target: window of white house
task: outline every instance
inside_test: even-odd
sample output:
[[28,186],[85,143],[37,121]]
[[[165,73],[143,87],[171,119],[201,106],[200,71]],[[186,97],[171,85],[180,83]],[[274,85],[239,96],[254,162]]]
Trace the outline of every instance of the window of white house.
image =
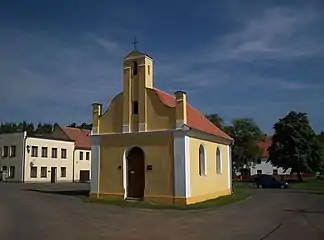
[[66,177],[66,167],[61,167],[61,177]]
[[90,152],[86,152],[86,160],[89,160],[90,158]]
[[83,152],[80,152],[79,155],[79,160],[83,160]]
[[11,178],[11,179],[15,177],[15,166],[10,166],[9,169],[9,178]]
[[1,156],[5,157],[8,157],[9,151],[9,147],[8,146],[4,146],[3,149],[3,155]]
[[41,178],[47,178],[47,167],[41,167]]
[[276,169],[273,170],[273,175],[278,175],[278,170]]
[[53,158],[57,158],[57,148],[52,148],[52,153],[51,157]]
[[260,175],[262,174],[262,170],[257,170],[257,174]]
[[2,155],[3,153],[3,149],[0,145],[0,157],[4,156]]
[[46,147],[42,147],[41,150],[41,157],[47,158],[48,156],[48,148]]
[[62,159],[66,159],[67,157],[67,149],[63,149],[62,147],[61,152],[61,157]]
[[31,167],[30,172],[30,178],[37,178],[37,167]]
[[10,153],[10,157],[15,157],[16,155],[16,146],[11,146]]
[[34,157],[38,157],[38,147],[36,146],[32,146],[31,156]]
[[222,165],[221,152],[219,148],[217,146],[216,153],[216,173],[218,174],[222,174]]
[[7,170],[7,166],[2,166],[2,171],[6,172]]
[[201,176],[205,176],[207,175],[206,162],[206,158],[205,149],[203,145],[200,145],[199,150],[199,175]]

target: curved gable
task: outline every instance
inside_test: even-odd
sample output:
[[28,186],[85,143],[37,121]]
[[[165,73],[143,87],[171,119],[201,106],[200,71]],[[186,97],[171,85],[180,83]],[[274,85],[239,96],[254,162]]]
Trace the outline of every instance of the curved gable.
[[147,126],[148,130],[174,129],[175,127],[175,111],[173,107],[164,104],[163,100],[162,100],[157,91],[155,91],[155,89],[146,88],[147,98]]
[[105,113],[100,117],[99,122],[99,133],[118,133],[122,132],[122,119],[123,99],[123,93],[119,93],[112,99],[110,104]]
[[[187,102],[187,125],[191,128],[202,132],[220,137],[232,141],[233,139],[228,135],[216,126],[211,122],[201,113],[196,109],[189,104]],[[155,89],[151,89],[156,92],[160,99],[163,104],[168,107],[173,108],[176,106],[176,101],[175,97],[162,91],[158,89],[154,88]]]

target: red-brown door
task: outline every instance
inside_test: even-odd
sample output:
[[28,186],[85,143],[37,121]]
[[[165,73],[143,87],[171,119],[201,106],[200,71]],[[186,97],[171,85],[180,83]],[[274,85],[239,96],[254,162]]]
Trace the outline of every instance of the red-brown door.
[[133,147],[129,152],[127,158],[127,169],[128,173],[127,190],[127,197],[131,198],[142,199],[143,199],[144,195],[145,183],[145,165],[144,152],[138,147]]

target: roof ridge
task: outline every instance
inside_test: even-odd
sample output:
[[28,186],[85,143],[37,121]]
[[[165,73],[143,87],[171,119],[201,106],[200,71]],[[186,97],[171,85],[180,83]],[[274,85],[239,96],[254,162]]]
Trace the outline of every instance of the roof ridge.
[[[194,107],[187,101],[187,108],[191,110],[193,114],[192,116],[189,111],[187,112],[188,126],[194,129],[207,133],[223,138],[231,140],[233,140],[228,134],[214,124],[202,113],[197,109]],[[152,90],[156,92],[158,96],[164,105],[171,107],[175,107],[176,105],[176,101],[175,103],[176,98],[172,95],[161,90],[157,88],[152,88]],[[193,120],[195,115],[197,119]],[[171,102],[167,100],[168,97]],[[160,95],[164,95],[166,97],[164,97]],[[192,119],[189,119],[191,115]],[[202,119],[202,122],[198,122],[201,121]],[[205,125],[202,124],[205,123]]]

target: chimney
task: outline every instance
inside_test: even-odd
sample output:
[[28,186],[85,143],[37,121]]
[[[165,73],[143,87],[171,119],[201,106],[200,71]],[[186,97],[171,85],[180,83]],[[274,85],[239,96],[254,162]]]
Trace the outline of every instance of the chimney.
[[92,106],[92,125],[93,123],[92,129],[92,133],[95,134],[99,133],[99,119],[102,114],[102,104],[98,103],[93,103]]
[[187,125],[187,96],[186,92],[182,91],[177,91],[174,93],[176,100],[176,128],[181,128],[184,126],[182,125]]

